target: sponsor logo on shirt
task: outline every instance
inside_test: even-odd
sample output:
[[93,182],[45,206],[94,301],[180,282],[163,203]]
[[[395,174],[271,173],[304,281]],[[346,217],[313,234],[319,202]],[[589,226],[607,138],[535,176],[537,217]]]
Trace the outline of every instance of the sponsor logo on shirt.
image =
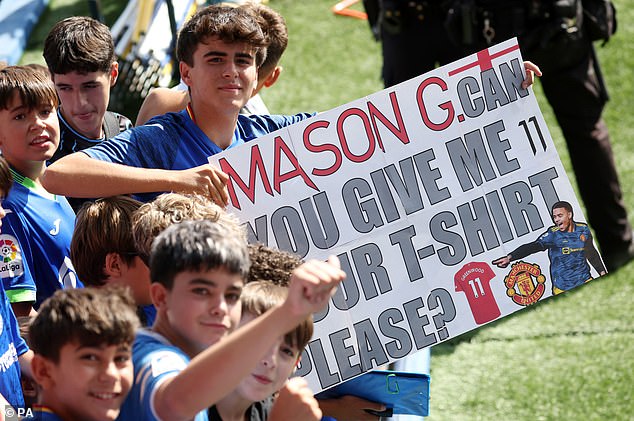
[[58,274],[58,281],[60,285],[64,288],[77,288],[77,276],[71,261],[69,257],[65,256],[63,263],[60,268]]
[[54,221],[54,226],[49,232],[52,236],[56,236],[59,232],[60,231],[60,227],[61,219],[59,218]]
[[12,365],[18,361],[17,351],[13,343],[10,343],[6,352],[0,356],[0,372],[6,372]]
[[165,373],[176,371],[181,371],[186,368],[187,364],[180,356],[171,352],[164,351],[156,354],[153,358],[151,362],[152,372],[152,376],[157,377]]

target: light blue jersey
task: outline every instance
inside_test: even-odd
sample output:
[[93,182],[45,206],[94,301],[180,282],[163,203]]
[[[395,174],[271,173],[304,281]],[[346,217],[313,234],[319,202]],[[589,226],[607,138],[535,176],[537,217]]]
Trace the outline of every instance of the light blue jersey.
[[[134,383],[128,395],[121,408],[121,412],[117,420],[122,421],[158,421],[159,419],[156,415],[153,401],[155,392],[165,380],[176,375],[188,366],[190,359],[185,353],[175,346],[168,342],[166,338],[159,334],[148,330],[141,330],[137,334],[133,347]],[[208,421],[207,411],[205,410],[197,414],[193,421]]]
[[[187,109],[177,113],[169,113],[152,118],[143,126],[135,127],[93,147],[83,150],[90,157],[104,161],[142,168],[151,168],[173,170],[181,170],[193,168],[208,163],[208,157],[219,153],[223,150],[206,136],[191,118]],[[239,115],[232,141],[227,149],[232,148],[254,139],[310,117],[312,115],[305,113],[292,116],[276,115],[247,116]],[[155,194],[138,195],[140,200],[149,201],[161,192]]]
[[2,204],[7,213],[2,222],[2,231],[0,235],[0,275],[8,297],[11,302],[35,301],[35,309],[58,289],[62,288],[83,286],[77,277],[70,259],[70,244],[75,222],[75,214],[64,197],[49,194],[31,180],[11,170],[15,182],[7,197]]
[[54,413],[50,408],[38,405],[34,405],[34,407],[31,415],[26,417],[25,420],[46,421],[65,421],[61,417]]

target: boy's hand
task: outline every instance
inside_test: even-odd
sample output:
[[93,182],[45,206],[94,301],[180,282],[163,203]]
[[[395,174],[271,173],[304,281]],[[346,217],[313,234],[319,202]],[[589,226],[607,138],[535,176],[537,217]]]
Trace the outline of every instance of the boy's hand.
[[218,205],[224,208],[228,203],[229,198],[227,189],[228,175],[210,164],[205,164],[186,170],[179,171],[179,178],[176,187],[171,190],[186,193],[197,193],[208,197]]
[[385,411],[386,407],[382,404],[366,400],[362,398],[351,395],[345,395],[338,398],[328,399],[323,399],[318,401],[324,415],[334,418],[338,421],[370,421],[380,419],[380,417],[366,411],[367,410],[379,412]]
[[529,61],[524,61],[526,72],[526,77],[522,83],[522,89],[526,89],[534,83],[534,79],[535,75],[541,78],[542,73],[538,66],[533,63]]
[[326,262],[315,260],[310,260],[297,267],[293,272],[291,276],[288,295],[285,305],[290,307],[291,314],[301,316],[307,316],[320,310],[326,305],[328,300],[334,293],[337,286],[346,276],[345,272],[340,269],[339,259],[335,256],[331,255]]
[[271,421],[303,420],[310,421],[312,420],[317,421],[321,419],[322,415],[319,405],[312,392],[303,378],[299,377],[294,377],[287,382],[280,390],[268,418]]

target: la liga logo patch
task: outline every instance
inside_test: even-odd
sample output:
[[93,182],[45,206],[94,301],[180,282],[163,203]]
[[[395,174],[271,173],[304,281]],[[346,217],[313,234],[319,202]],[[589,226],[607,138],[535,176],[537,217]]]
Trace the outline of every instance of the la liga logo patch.
[[546,278],[541,272],[539,265],[520,261],[511,265],[511,270],[508,275],[504,278],[504,282],[507,289],[507,295],[517,304],[523,306],[527,306],[535,303],[544,295]]
[[23,275],[23,268],[22,257],[17,239],[9,234],[2,234],[0,237],[0,278],[7,278]]

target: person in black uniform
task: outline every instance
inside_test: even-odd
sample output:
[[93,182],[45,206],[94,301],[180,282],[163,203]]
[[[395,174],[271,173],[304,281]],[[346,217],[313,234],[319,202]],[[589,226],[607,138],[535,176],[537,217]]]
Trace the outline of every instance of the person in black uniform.
[[[634,258],[634,246],[631,226],[629,222],[616,169],[608,129],[601,115],[608,96],[592,41],[610,38],[616,28],[615,12],[610,3],[587,0],[428,0],[364,0],[370,23],[376,36],[382,41],[384,85],[388,87],[433,69],[436,64],[442,65],[517,35],[524,59],[535,62],[543,72],[541,79],[543,89],[564,135],[582,199],[586,207],[587,219],[594,230],[608,271],[614,271]],[[587,6],[585,16],[583,6]]]
[[444,23],[448,6],[446,1],[436,0],[427,1],[387,0],[363,0],[364,6],[368,15],[368,19],[376,39],[381,41],[383,60],[382,77],[385,87],[389,87],[422,74],[433,69],[438,65],[444,65],[462,57],[459,49],[451,48],[451,42],[444,28]]

